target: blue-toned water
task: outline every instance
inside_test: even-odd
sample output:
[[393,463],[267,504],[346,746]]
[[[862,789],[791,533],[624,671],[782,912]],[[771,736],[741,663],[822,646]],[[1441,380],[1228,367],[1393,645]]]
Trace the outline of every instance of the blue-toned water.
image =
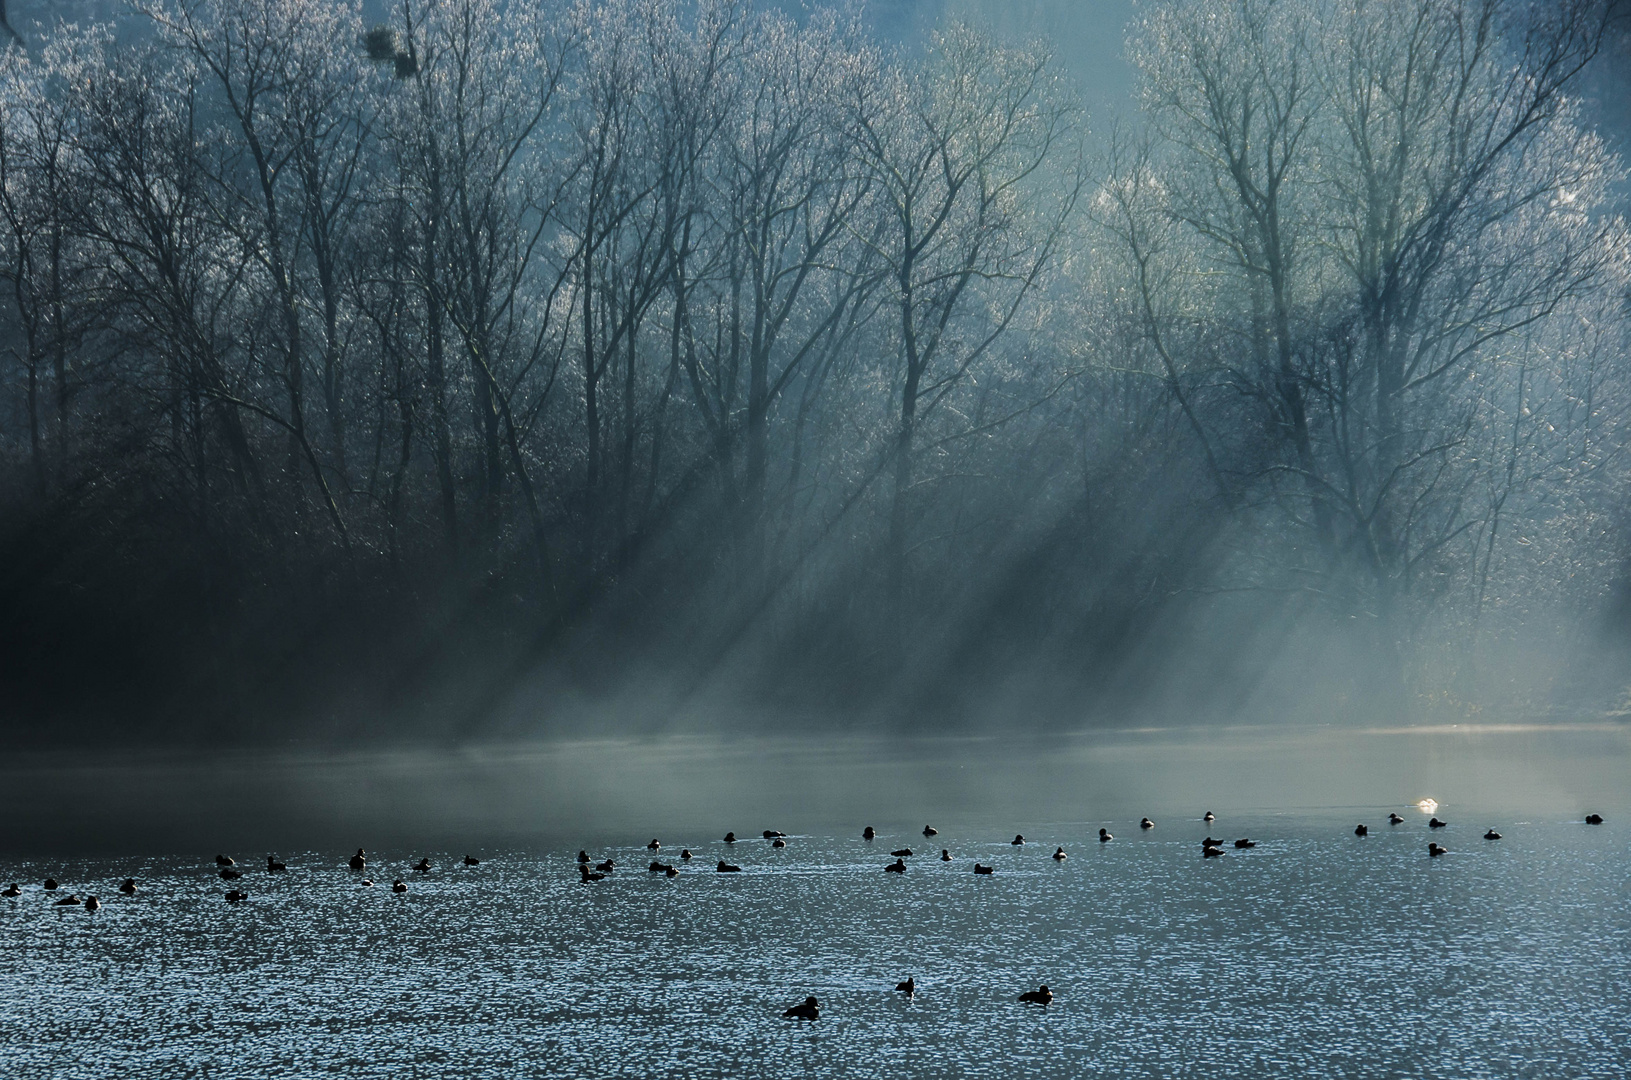
[[[0,902],[0,1077],[1030,1076],[1189,1077],[1625,1077],[1631,1067],[1631,820],[1589,826],[1570,813],[1500,816],[1445,804],[1449,828],[1431,832],[1451,853],[1430,859],[1425,814],[1399,806],[1407,821],[1390,828],[1385,806],[1225,812],[1210,826],[1191,808],[1136,807],[1105,820],[985,820],[970,812],[927,840],[903,819],[867,843],[854,831],[791,836],[780,851],[757,835],[762,827],[796,830],[796,821],[724,820],[717,831],[664,834],[659,858],[681,867],[676,879],[648,872],[647,834],[591,851],[618,864],[602,883],[579,883],[573,846],[478,851],[480,866],[457,865],[463,851],[371,851],[372,889],[344,865],[350,850],[280,851],[289,871],[268,875],[261,852],[235,852],[247,872],[240,882],[222,882],[209,856],[0,859],[0,884],[17,879],[24,894]],[[106,904],[99,912],[56,906],[40,884],[47,875]],[[1200,840],[1205,836],[1257,838],[1258,847],[1202,860]],[[816,1023],[781,1019],[781,1010],[813,993],[823,1004]],[[1047,1009],[1018,1003],[1016,995],[1045,981],[1058,996]],[[906,874],[883,873],[891,848],[914,849]],[[911,1001],[891,989],[909,974],[920,988]],[[233,906],[221,894],[236,885],[251,898]],[[740,875],[715,872],[720,857],[743,866]],[[115,891],[126,875],[140,885],[134,898]],[[435,864],[427,875],[408,870],[424,854]],[[745,838],[729,847],[718,840],[728,826]],[[989,877],[970,872],[975,859],[996,867]]]

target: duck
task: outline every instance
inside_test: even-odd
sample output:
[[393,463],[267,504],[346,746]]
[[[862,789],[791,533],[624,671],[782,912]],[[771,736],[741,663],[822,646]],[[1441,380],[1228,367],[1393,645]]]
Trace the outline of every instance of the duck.
[[906,865],[903,859],[897,858],[893,863],[889,864],[884,868],[885,872],[904,873],[906,869]]
[[47,891],[55,891],[58,887],[58,882],[52,878],[46,878],[43,884],[43,888]]
[[90,911],[94,911],[99,910],[102,905],[96,896],[92,895],[87,897],[84,904],[85,910]]
[[394,893],[405,893],[407,890],[407,885],[400,879],[396,879],[391,886]]
[[[349,859],[348,864],[350,869],[359,871],[366,868],[366,859],[364,849],[359,847],[354,855]],[[587,856],[583,855],[580,861],[587,861]]]
[[1062,861],[1067,860],[1068,856],[1060,845],[1051,857],[1056,861]]
[[5,890],[0,891],[0,895],[7,897],[17,897],[21,895],[21,891],[17,883],[13,882]]
[[1603,824],[1604,820],[1600,814],[1594,813],[1587,815],[1584,820],[1586,824],[1593,825],[1599,825]]
[[1023,846],[1026,842],[1022,834],[1016,834],[1015,838],[1010,842],[1011,846]]
[[365,878],[361,880],[360,884],[362,887],[371,888],[374,886],[374,882],[370,879]]
[[940,861],[944,862],[948,862],[952,861],[952,857],[948,849],[942,849],[940,857]]
[[808,996],[803,1003],[791,1007],[783,1011],[783,1017],[810,1020],[817,1020],[820,1016],[820,1007],[818,999],[814,996]]
[[1237,849],[1248,849],[1257,846],[1256,842],[1246,838],[1241,838],[1234,841],[1234,847]]
[[1221,847],[1224,842],[1223,840],[1213,838],[1208,835],[1203,841],[1203,847]]
[[730,864],[722,860],[717,863],[716,871],[722,873],[734,873],[742,871],[739,865]]
[[222,854],[215,855],[215,865],[224,867],[237,865],[232,857]]
[[1502,834],[1490,828],[1483,836],[1484,839],[1489,840],[1498,840],[1502,839]]
[[693,854],[687,849],[682,849],[680,859],[688,861],[693,858]]
[[134,895],[137,891],[137,887],[134,879],[126,878],[118,888],[118,891],[126,895]]
[[771,840],[779,838],[784,838],[788,835],[784,832],[773,830],[763,830],[762,835],[764,839]]
[[586,865],[591,862],[591,858],[586,851],[580,850],[577,857],[577,862],[581,865]]
[[671,865],[666,868],[665,875],[669,878],[674,878],[678,876],[678,870]]
[[932,826],[926,825],[922,831],[922,835],[926,837],[932,837],[938,835],[938,830]]
[[772,847],[776,849],[785,849],[787,845],[785,840],[778,838],[772,841]]
[[723,842],[729,844],[733,844],[737,842],[736,836],[733,831],[727,833],[723,839]]
[[1364,824],[1356,824],[1354,831],[1354,835],[1357,837],[1364,837],[1368,836],[1368,826]]
[[1395,812],[1390,812],[1388,816],[1389,824],[1392,825],[1396,825],[1404,822],[1404,818]]
[[267,854],[267,869],[268,873],[283,872],[287,870],[286,864],[276,859],[273,854]]
[[1203,846],[1203,858],[1212,858],[1221,857],[1222,853],[1222,848],[1215,846]]
[[1428,846],[1428,850],[1430,857],[1436,857],[1447,852],[1449,850],[1433,841]]
[[77,906],[82,903],[77,894],[70,894],[54,902],[56,906]]
[[1154,828],[1154,822],[1147,817],[1142,817],[1140,823],[1140,828],[1145,830]]
[[615,871],[615,860],[609,859],[595,865],[596,870],[603,873],[610,873]]
[[242,872],[230,867],[220,869],[219,875],[222,879],[229,880],[236,880],[242,878]]
[[994,873],[994,868],[990,866],[986,866],[976,862],[973,869],[974,874],[979,875],[989,875]]
[[1203,821],[1210,823],[1216,820],[1215,815],[1209,810],[1203,814]]
[[1099,828],[1099,834],[1098,838],[1100,843],[1106,843],[1114,839],[1113,835],[1105,828]]
[[1434,816],[1430,820],[1428,824],[1430,829],[1436,829],[1446,827],[1447,823]]
[[914,854],[910,848],[903,848],[892,851],[891,855],[898,858],[910,857]]
[[910,997],[915,994],[915,979],[911,975],[905,980],[897,983],[895,989],[899,992],[903,993]]
[[1018,1000],[1025,1003],[1039,1004],[1046,1006],[1053,1000],[1053,994],[1045,983],[1036,990],[1026,992],[1020,995]]
[[579,864],[581,881],[585,883],[605,880],[605,873],[591,872],[587,864]]
[[423,857],[420,861],[411,868],[416,872],[427,873],[431,870],[431,864],[427,857]]
[[869,825],[863,829],[862,838],[869,841],[875,839],[876,835],[875,829]]
[[237,890],[231,890],[226,892],[224,897],[227,902],[232,903],[238,903],[248,899],[249,893]]
[[659,861],[652,861],[648,867],[648,872],[659,873],[666,872],[674,869],[671,864],[666,864]]
[[463,856],[462,864],[466,867],[474,867],[479,865],[482,861],[467,854]]
[[661,845],[657,838],[653,838],[646,846],[649,851],[656,851],[660,849]]

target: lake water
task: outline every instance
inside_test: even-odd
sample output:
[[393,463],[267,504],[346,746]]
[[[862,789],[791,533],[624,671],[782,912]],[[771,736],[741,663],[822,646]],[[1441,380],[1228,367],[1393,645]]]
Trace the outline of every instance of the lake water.
[[[824,815],[850,823],[801,833],[791,816],[722,816],[707,830],[676,809],[669,827],[584,822],[580,841],[370,851],[372,889],[344,866],[353,844],[278,851],[289,871],[269,876],[262,850],[232,850],[246,870],[241,882],[222,882],[207,848],[180,854],[50,854],[0,856],[0,883],[19,881],[23,896],[0,900],[0,1077],[604,1077],[608,1076],[1625,1077],[1631,1065],[1631,819],[1604,788],[1606,824],[1588,827],[1564,796],[1569,770],[1552,762],[1525,774],[1512,762],[1535,754],[1522,746],[1473,756],[1483,802],[1441,800],[1442,831],[1406,802],[1224,806],[1211,826],[1169,784],[1157,799],[1092,818],[989,816],[977,798],[940,809],[940,836],[920,836],[924,818],[871,819],[879,794],[858,789]],[[1593,734],[1576,779],[1588,788],[1627,774]],[[47,875],[106,904],[99,912],[55,905],[40,884]],[[619,865],[603,882],[580,884],[573,859],[580,845]],[[1254,837],[1258,847],[1202,860],[1200,839]],[[1038,772],[1047,805],[1069,800],[1058,760]],[[813,993],[823,1002],[819,1022],[783,1020],[780,1011]],[[673,879],[646,871],[652,833],[681,872]],[[134,801],[104,812],[116,836],[147,811]],[[1057,996],[1047,1009],[1019,1004],[1017,995],[1045,981]],[[914,849],[906,874],[882,872],[898,846]],[[783,850],[758,837],[763,827],[792,832]],[[208,806],[197,808],[198,835],[220,827]],[[1015,767],[989,748],[977,758],[998,771]],[[910,1001],[891,988],[910,974],[920,989]],[[900,769],[914,806],[926,788]],[[236,885],[251,898],[233,906],[221,894]],[[740,875],[715,872],[720,857],[743,866]],[[115,891],[127,875],[141,887],[133,898]],[[408,870],[423,855],[435,864],[428,875]],[[881,831],[869,844],[858,833],[869,820]],[[715,796],[740,815],[740,793]],[[1429,858],[1430,837],[1451,853]]]

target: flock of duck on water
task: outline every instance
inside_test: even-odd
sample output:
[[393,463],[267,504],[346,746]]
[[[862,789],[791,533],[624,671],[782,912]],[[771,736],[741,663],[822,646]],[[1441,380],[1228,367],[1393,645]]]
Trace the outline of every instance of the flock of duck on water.
[[[582,883],[601,882],[617,868],[613,858],[595,864],[586,850],[577,854],[577,866]],[[98,896],[70,893],[52,902],[57,907],[78,906],[91,913],[103,906]],[[820,1002],[813,996],[783,1011],[786,1018],[815,1020],[820,1017]],[[227,881],[239,881],[244,874],[232,857],[220,853],[214,857],[220,878]],[[907,859],[915,855],[909,847],[889,852],[894,861],[883,867],[886,873],[905,873]],[[1046,984],[1020,995],[1018,1001],[1047,1006],[1054,998]],[[1202,858],[1221,857],[1226,841],[1208,836],[1202,843]],[[360,847],[348,860],[349,869],[360,872],[367,870],[367,852]],[[676,866],[653,859],[647,870],[674,878],[680,873]],[[776,849],[786,848],[787,833],[765,829],[761,835]],[[270,875],[286,871],[287,865],[268,853],[265,868]],[[250,894],[236,887],[223,894],[228,903],[247,901]],[[117,888],[120,893],[131,897],[139,890],[133,878],[126,878]],[[743,868],[720,858],[715,868],[718,873],[738,873]],[[909,997],[915,994],[915,979],[910,976],[895,988]],[[1244,836],[1231,842],[1235,850],[1257,847],[1257,841]],[[17,898],[23,893],[15,881],[0,893],[0,897]],[[433,863],[423,857],[410,870],[423,874],[430,873]],[[1435,841],[1428,844],[1429,857],[1439,857],[1449,850]],[[974,861],[973,874],[992,875],[996,868]],[[408,885],[399,877],[390,884],[394,893],[407,893]],[[1433,815],[1427,824],[1431,831],[1446,827],[1448,823]],[[48,894],[59,890],[59,882],[47,877],[42,886]],[[1587,825],[1601,825],[1605,819],[1594,812],[1583,819]],[[1114,836],[1102,826],[1097,832],[1100,844],[1114,840]],[[1357,838],[1369,836],[1369,827],[1361,822],[1352,830]],[[861,835],[866,842],[875,840],[878,832],[869,824]],[[1050,857],[1060,863],[1070,857],[1060,845]],[[1395,812],[1388,814],[1389,826],[1401,825],[1406,819]],[[481,860],[465,854],[461,866],[477,867]],[[1487,842],[1504,838],[1491,828],[1482,835]],[[739,841],[734,831],[726,833],[722,842],[732,846]],[[1140,830],[1152,830],[1156,824],[1146,816],[1139,823]],[[926,839],[938,835],[938,829],[926,825],[921,832]],[[646,846],[654,855],[663,845],[654,837]],[[953,862],[950,850],[942,847],[938,861]],[[695,857],[689,849],[682,849],[679,859],[687,863]],[[1009,843],[1016,848],[1028,843],[1020,833]],[[1209,824],[1217,819],[1210,810],[1201,819]],[[373,879],[361,878],[360,885],[373,888]]]

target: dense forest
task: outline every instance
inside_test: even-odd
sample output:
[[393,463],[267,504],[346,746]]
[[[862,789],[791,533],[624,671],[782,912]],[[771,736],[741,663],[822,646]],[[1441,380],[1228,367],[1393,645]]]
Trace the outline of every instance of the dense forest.
[[1613,7],[1585,0],[1160,0],[1128,29],[1138,100],[1124,120],[1094,119],[1047,50],[949,20],[919,42],[880,41],[858,8],[787,10],[736,0],[396,0],[387,13],[324,0],[139,0],[121,26],[60,24],[0,54],[0,718],[8,742],[504,737],[722,723],[755,728],[1503,717],[1624,711],[1631,618],[1631,249],[1619,208],[1625,175],[1580,87],[1629,55]]

